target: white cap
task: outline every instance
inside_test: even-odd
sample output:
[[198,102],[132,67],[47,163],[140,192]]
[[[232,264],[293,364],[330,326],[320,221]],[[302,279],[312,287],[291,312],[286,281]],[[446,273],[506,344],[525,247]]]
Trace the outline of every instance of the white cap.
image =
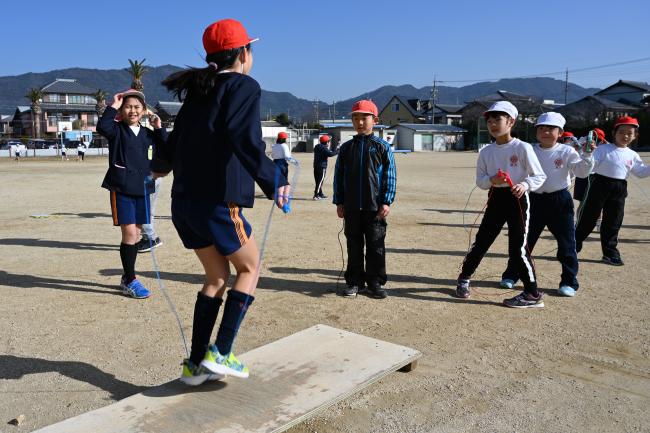
[[507,101],[497,101],[490,106],[488,110],[486,110],[483,114],[485,118],[491,112],[504,112],[508,114],[512,119],[517,119],[518,115],[518,111],[516,107],[511,103]]
[[565,118],[559,113],[553,112],[548,112],[540,115],[537,120],[535,126],[545,125],[558,127],[563,130],[566,122]]

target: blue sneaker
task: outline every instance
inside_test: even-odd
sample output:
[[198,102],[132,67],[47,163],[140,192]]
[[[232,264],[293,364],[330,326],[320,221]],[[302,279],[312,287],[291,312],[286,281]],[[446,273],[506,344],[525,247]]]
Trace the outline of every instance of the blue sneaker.
[[216,374],[233,376],[241,378],[249,378],[249,370],[242,362],[238,360],[232,352],[227,355],[221,355],[215,345],[210,345],[200,366]]
[[147,298],[150,296],[150,292],[137,278],[132,281],[128,284],[125,283],[124,276],[122,278],[120,286],[123,291],[125,295],[131,296],[132,298],[141,299]]
[[514,287],[515,281],[514,281],[510,279],[502,279],[500,283],[500,287],[506,289],[511,289]]
[[561,296],[570,297],[574,297],[577,293],[575,289],[570,286],[566,285],[561,285],[563,286],[559,287],[558,292]]

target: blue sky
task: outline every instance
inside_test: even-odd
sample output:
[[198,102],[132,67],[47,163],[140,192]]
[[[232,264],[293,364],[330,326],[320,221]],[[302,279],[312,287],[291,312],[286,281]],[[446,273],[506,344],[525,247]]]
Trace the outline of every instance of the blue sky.
[[[126,67],[128,58],[147,59],[147,64],[202,65],[201,35],[207,24],[227,16],[242,21],[251,35],[262,39],[254,45],[255,62],[252,74],[266,90],[287,91],[299,97],[331,101],[355,96],[384,85],[412,84],[418,88],[432,83],[434,72],[441,81],[524,76],[596,66],[650,57],[650,50],[647,20],[650,15],[650,0],[628,0],[623,2],[574,0],[518,1],[381,1],[214,1],[186,0],[170,2],[122,1],[67,3],[55,1],[34,0],[3,3],[0,37],[4,47],[0,69],[0,76],[74,67],[109,69]],[[619,79],[650,81],[650,59],[640,62],[570,74],[570,81],[586,87],[603,87]],[[457,87],[470,83],[448,83]]]

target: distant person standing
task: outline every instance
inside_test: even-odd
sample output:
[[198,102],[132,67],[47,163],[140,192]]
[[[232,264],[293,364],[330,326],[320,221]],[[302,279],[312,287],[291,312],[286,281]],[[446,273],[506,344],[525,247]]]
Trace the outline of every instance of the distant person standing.
[[11,148],[14,154],[14,157],[15,161],[19,161],[19,160],[21,156],[21,145],[19,144],[17,145],[12,145]]
[[64,160],[68,160],[67,154],[67,150],[64,143],[62,143],[61,146],[61,159]]
[[328,135],[324,135],[319,138],[319,144],[314,149],[314,171],[315,187],[313,200],[327,199],[328,197],[323,194],[322,187],[326,174],[328,163],[328,158],[337,155],[339,151],[338,148],[331,150],[331,139]]
[[86,146],[85,146],[83,142],[80,141],[78,144],[77,148],[78,156],[77,161],[82,161],[82,163],[85,159]]

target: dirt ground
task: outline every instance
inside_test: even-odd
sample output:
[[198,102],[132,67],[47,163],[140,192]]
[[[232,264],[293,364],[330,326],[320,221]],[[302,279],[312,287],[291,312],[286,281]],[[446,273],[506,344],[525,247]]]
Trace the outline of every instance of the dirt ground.
[[[398,194],[389,219],[387,249],[390,297],[385,300],[339,298],[333,293],[342,264],[337,235],[342,226],[331,203],[311,201],[311,155],[297,155],[303,167],[292,215],[275,214],[256,300],[245,321],[236,344],[238,354],[320,323],[415,348],[424,353],[415,372],[395,373],[323,412],[320,416],[293,428],[290,432],[650,432],[650,314],[648,247],[650,241],[649,180],[631,179],[620,247],[626,266],[618,268],[602,264],[598,239],[592,235],[581,254],[580,290],[576,299],[555,296],[561,266],[554,260],[554,243],[546,231],[535,250],[540,286],[547,291],[546,308],[532,311],[503,308],[500,301],[513,293],[498,288],[498,279],[506,263],[507,236],[501,235],[477,271],[472,299],[464,300],[451,297],[459,267],[468,245],[468,234],[463,224],[463,208],[474,183],[475,152],[397,155]],[[0,158],[0,432],[27,432],[94,409],[178,377],[183,353],[174,319],[156,286],[151,255],[140,255],[136,267],[144,282],[155,291],[149,300],[135,300],[122,296],[117,288],[121,271],[118,249],[120,230],[111,226],[108,191],[99,188],[107,161],[98,156],[81,163],[47,159],[16,162]],[[156,225],[165,245],[155,251],[163,278],[189,336],[195,293],[201,284],[200,267],[192,252],[183,249],[170,220],[170,177],[164,181]],[[258,199],[256,208],[246,213],[260,239],[271,202]],[[474,221],[486,200],[485,191],[475,190],[464,216],[468,225]],[[23,413],[25,422],[16,428],[6,423]],[[331,175],[327,178],[326,194],[331,193]]]

